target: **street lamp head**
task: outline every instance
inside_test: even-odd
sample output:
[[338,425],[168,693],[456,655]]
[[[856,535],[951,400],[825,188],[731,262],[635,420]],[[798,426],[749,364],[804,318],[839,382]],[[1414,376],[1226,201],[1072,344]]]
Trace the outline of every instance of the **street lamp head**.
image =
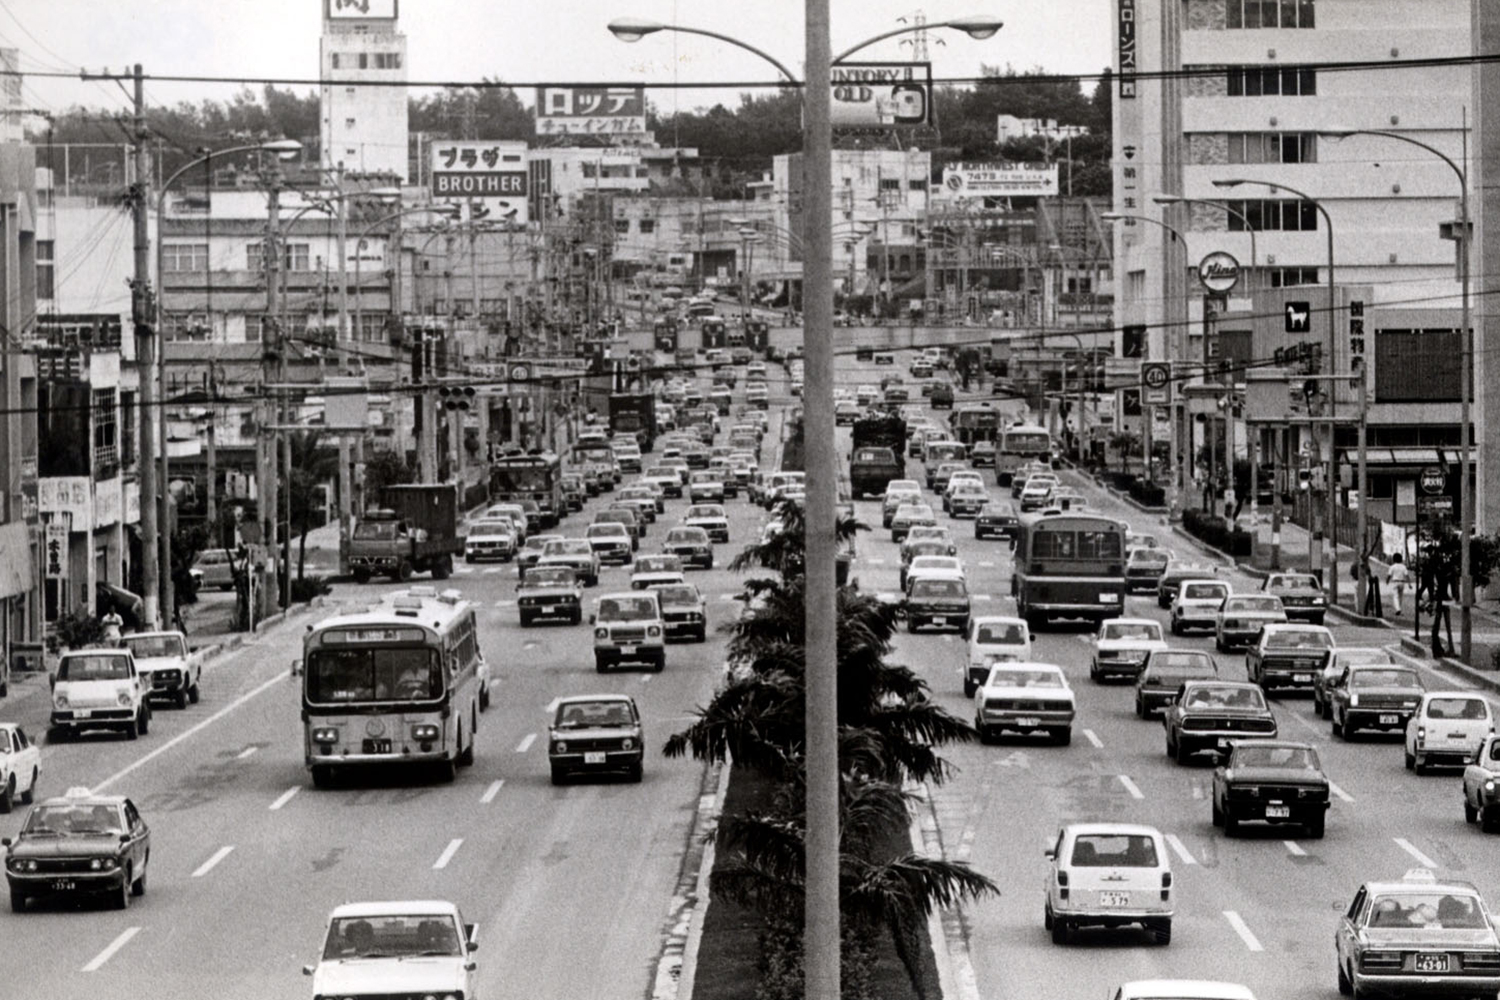
[[1249,182],[1244,179],[1230,178],[1232,179],[1217,179],[1212,181],[1213,186],[1220,188],[1230,188],[1240,186]]
[[621,18],[610,21],[607,27],[609,31],[622,41],[632,43],[639,41],[646,36],[666,29],[666,25],[650,20],[634,18]]
[[738,229],[750,225],[750,219],[739,216],[733,216],[723,219],[725,223]]
[[1153,202],[1159,205],[1173,205],[1182,203],[1185,199],[1181,196],[1175,195],[1158,195],[1153,197]]
[[739,236],[746,239],[755,238],[759,236],[758,230],[748,227],[742,227],[737,230]]
[[262,143],[259,148],[263,151],[275,153],[282,159],[291,159],[301,152],[303,147],[301,142],[295,139],[283,138]]
[[1003,22],[997,18],[985,15],[973,15],[949,20],[945,25],[962,31],[975,40],[984,40],[994,36],[1003,26]]
[[1122,213],[1112,212],[1100,213],[1100,220],[1107,222],[1113,222],[1122,220],[1129,217]]

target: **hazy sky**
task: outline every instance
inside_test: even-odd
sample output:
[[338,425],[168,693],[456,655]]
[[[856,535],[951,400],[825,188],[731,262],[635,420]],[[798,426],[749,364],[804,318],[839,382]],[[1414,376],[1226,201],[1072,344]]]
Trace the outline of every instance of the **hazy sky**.
[[[753,56],[710,38],[663,32],[632,45],[619,42],[604,27],[612,18],[633,16],[713,30],[763,48],[801,74],[803,5],[795,0],[756,0],[742,4],[655,0],[564,0],[499,5],[453,0],[400,0],[400,28],[407,36],[410,80],[471,81],[488,76],[519,83],[619,80],[737,81],[770,79],[772,70]],[[315,79],[323,0],[0,0],[0,44],[21,49],[23,70],[121,70],[138,61],[147,73]],[[935,0],[922,7],[909,0],[832,0],[833,51],[899,25],[897,19],[922,11],[930,22],[981,12],[999,16],[1007,26],[991,40],[978,43],[953,30],[931,33],[929,56],[936,76],[977,76],[981,62],[1061,73],[1097,73],[1110,62],[1110,0]],[[23,96],[27,106],[58,110],[77,103],[114,110],[128,106],[127,94],[113,83],[84,83],[75,78],[62,80],[27,77]],[[148,81],[148,101],[166,105],[232,95],[234,87]],[[654,90],[647,97],[668,112],[677,100],[685,110],[718,100],[737,104],[735,92]],[[911,49],[892,39],[861,53],[863,57],[894,60],[910,57]],[[532,91],[520,95],[530,105]]]

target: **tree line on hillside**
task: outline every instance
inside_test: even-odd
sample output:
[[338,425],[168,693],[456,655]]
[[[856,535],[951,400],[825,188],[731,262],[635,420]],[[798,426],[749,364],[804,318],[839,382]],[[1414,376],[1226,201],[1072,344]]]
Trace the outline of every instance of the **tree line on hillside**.
[[[1074,80],[987,66],[974,86],[939,85],[933,95],[934,127],[902,136],[901,143],[933,151],[934,182],[941,179],[942,165],[952,161],[1062,159],[1071,152],[1074,195],[1107,195],[1110,190],[1110,76],[1106,73],[1088,93]],[[801,149],[800,91],[784,87],[774,92],[740,95],[739,104],[665,113],[656,101],[648,106],[648,124],[662,145],[696,148],[707,164],[708,193],[715,197],[741,198],[744,183],[770,169],[773,156]],[[313,162],[320,132],[318,95],[267,85],[258,93],[246,87],[228,101],[204,100],[148,109],[148,128],[160,140],[163,169],[168,172],[198,156],[198,149],[234,146],[253,136],[284,136],[301,140],[309,151],[303,158]],[[409,98],[409,131],[442,138],[534,141],[534,113],[502,81],[486,79],[483,86],[457,87]],[[77,105],[53,118],[49,128],[30,132],[35,144],[127,143],[129,134],[123,116]],[[1073,140],[1070,147],[1036,137],[997,142],[997,117],[1002,114],[1088,127],[1090,134]],[[85,168],[75,161],[75,173]]]

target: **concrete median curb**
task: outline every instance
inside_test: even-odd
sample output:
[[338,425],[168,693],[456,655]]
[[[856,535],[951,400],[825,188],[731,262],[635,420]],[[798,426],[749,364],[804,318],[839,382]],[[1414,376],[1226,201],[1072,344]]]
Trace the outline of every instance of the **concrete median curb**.
[[1478,687],[1494,693],[1500,693],[1500,676],[1469,666],[1452,657],[1432,658],[1430,649],[1425,642],[1419,641],[1408,634],[1402,634],[1397,638],[1401,653],[1409,659],[1426,666],[1438,666],[1459,676]]
[[[970,953],[967,925],[961,905],[945,908],[936,908],[927,916],[927,930],[943,1000],[979,1000],[980,995]],[[910,823],[910,837],[914,853],[937,859],[945,857],[934,804],[929,789],[924,785],[917,789],[920,801]]]
[[697,963],[710,896],[709,883],[716,859],[715,835],[724,804],[731,768],[728,762],[705,767],[698,803],[677,887],[668,910],[666,932],[652,985],[651,1000],[690,1000],[693,993]]

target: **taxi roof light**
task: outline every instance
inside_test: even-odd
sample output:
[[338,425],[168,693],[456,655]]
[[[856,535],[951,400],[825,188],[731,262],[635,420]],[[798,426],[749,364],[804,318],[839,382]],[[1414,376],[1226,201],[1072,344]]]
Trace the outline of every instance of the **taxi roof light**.
[[82,786],[74,786],[68,788],[65,793],[65,797],[71,799],[85,799],[91,797],[91,793],[89,788]]
[[1434,874],[1431,870],[1423,868],[1414,868],[1405,872],[1402,877],[1402,882],[1429,884],[1435,884],[1437,880]]

